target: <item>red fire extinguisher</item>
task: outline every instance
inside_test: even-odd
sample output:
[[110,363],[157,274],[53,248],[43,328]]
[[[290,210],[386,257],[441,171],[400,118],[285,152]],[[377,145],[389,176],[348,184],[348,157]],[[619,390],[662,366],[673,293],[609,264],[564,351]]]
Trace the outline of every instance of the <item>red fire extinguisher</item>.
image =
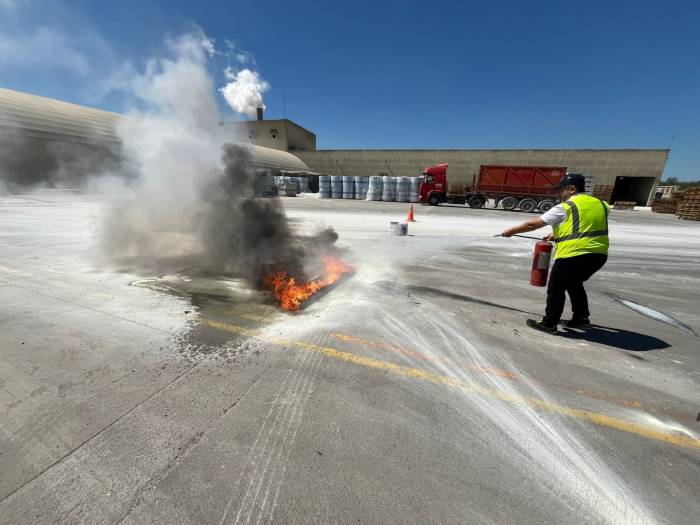
[[530,284],[534,286],[538,286],[542,287],[546,286],[548,275],[549,267],[553,246],[550,242],[544,241],[538,241],[535,245]]

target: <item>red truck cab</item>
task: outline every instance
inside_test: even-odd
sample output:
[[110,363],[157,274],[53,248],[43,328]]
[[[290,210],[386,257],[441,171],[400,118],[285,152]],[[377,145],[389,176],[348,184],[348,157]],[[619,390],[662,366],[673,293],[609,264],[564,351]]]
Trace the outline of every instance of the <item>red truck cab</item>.
[[420,202],[428,202],[434,205],[439,204],[442,200],[441,195],[447,191],[447,175],[448,163],[444,163],[426,168],[423,173],[423,181],[420,187]]

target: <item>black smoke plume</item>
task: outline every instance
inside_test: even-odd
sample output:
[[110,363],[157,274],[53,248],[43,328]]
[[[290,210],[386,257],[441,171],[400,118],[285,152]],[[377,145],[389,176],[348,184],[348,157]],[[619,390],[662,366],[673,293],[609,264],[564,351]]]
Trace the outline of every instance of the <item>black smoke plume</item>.
[[208,262],[221,271],[238,274],[257,287],[261,286],[263,278],[271,271],[281,269],[299,279],[304,279],[309,271],[315,271],[314,264],[321,252],[328,252],[337,239],[337,234],[331,229],[323,230],[312,237],[303,238],[294,234],[279,199],[263,198],[254,196],[254,173],[251,167],[251,155],[249,149],[241,145],[228,143],[224,145],[223,163],[224,167],[223,173],[205,186],[202,192],[202,201],[204,208],[201,214],[200,233]]
[[212,170],[202,176],[192,174],[192,178],[201,182],[194,187],[194,195],[177,209],[178,203],[167,200],[160,202],[137,184],[130,186],[128,192],[113,203],[104,222],[101,236],[103,252],[112,266],[120,270],[141,274],[156,275],[170,273],[185,273],[191,276],[230,276],[244,279],[252,288],[263,289],[264,277],[271,272],[283,270],[300,281],[315,277],[321,273],[320,256],[333,251],[337,235],[332,229],[324,229],[311,236],[299,236],[293,231],[279,198],[257,197],[254,192],[255,173],[250,148],[240,144],[228,143],[223,146],[222,169]]

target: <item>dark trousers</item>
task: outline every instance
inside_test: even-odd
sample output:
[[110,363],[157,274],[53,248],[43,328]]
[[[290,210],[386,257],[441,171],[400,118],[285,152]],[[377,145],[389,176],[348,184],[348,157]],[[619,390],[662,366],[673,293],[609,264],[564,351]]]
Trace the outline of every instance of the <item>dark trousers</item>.
[[588,302],[583,283],[604,266],[607,260],[607,254],[592,253],[561,259],[557,259],[552,268],[549,278],[545,316],[543,322],[550,326],[555,326],[559,322],[564,309],[565,301],[565,293],[569,294],[573,314],[572,319],[579,320],[589,317]]

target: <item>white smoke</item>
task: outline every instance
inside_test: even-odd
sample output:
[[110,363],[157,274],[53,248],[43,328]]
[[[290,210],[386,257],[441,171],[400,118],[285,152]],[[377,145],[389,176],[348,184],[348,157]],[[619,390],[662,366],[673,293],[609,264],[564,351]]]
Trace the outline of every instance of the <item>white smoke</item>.
[[220,91],[231,108],[238,113],[251,117],[255,117],[257,108],[266,109],[263,100],[263,93],[270,88],[269,83],[259,77],[258,73],[246,68],[235,73],[229,66],[224,72],[225,76],[229,81]]
[[[216,132],[220,118],[214,95],[214,83],[206,68],[206,64],[210,41],[198,34],[188,34],[177,39],[168,41],[167,45],[173,56],[169,58],[149,59],[142,73],[133,73],[119,86],[135,103],[136,107],[146,109],[140,112],[132,112],[132,116],[147,115],[148,121],[168,119],[173,120],[178,124],[178,131],[184,132],[191,137]],[[121,137],[127,141],[133,140],[131,135]]]
[[208,50],[201,34],[194,33],[167,42],[171,57],[148,60],[141,73],[133,73],[117,87],[133,102],[134,108],[118,127],[125,156],[136,174],[136,181],[126,186],[109,187],[109,193],[116,197],[103,222],[101,235],[102,253],[108,260],[138,258],[132,263],[137,266],[166,257],[176,258],[194,248],[188,244],[197,227],[198,217],[202,207],[200,189],[214,179],[217,168],[222,169],[222,147],[225,142],[237,137],[224,136],[214,95],[214,83],[206,68]]
[[231,127],[221,126],[216,103],[213,81],[206,68],[208,50],[207,41],[195,33],[168,43],[173,57],[149,60],[142,73],[134,74],[122,83],[122,87],[140,109],[131,113],[118,128],[125,156],[135,174],[135,180],[128,185],[105,188],[115,197],[104,218],[100,239],[104,261],[116,268],[136,273],[159,274],[185,271],[189,274],[232,275],[243,278],[252,287],[264,287],[263,277],[271,271],[282,268],[296,279],[306,278],[307,270],[320,260],[320,253],[329,251],[337,236],[331,230],[300,239],[289,224],[279,199],[255,199],[254,192],[253,156],[248,145],[238,144]]

